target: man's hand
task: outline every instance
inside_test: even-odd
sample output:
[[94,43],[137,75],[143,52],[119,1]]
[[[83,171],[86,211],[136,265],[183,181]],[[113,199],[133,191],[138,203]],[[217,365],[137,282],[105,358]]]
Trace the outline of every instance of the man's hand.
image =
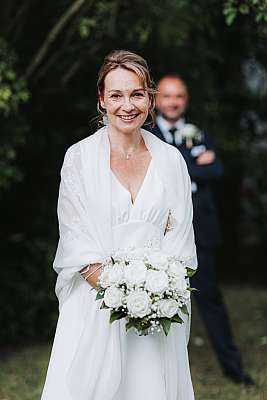
[[204,165],[211,164],[215,159],[215,152],[211,150],[207,150],[201,154],[200,155],[196,160],[196,164],[199,165]]

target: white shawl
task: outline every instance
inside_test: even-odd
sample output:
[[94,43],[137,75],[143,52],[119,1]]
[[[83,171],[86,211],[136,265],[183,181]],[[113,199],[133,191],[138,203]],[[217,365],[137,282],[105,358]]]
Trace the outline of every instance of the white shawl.
[[[53,266],[58,274],[56,293],[59,299],[60,309],[71,295],[75,295],[76,282],[81,279],[78,272],[82,267],[90,263],[99,262],[112,253],[113,249],[111,222],[111,197],[110,150],[106,126],[91,136],[73,145],[67,150],[61,172],[61,179],[58,204],[58,213],[60,237]],[[95,290],[91,288],[91,303],[82,304],[83,310],[77,328],[79,333],[75,339],[75,350],[71,365],[67,366],[67,380],[73,399],[86,400],[90,399],[105,400],[112,400],[120,383],[123,367],[123,340],[122,325],[118,323],[109,324],[108,320],[109,312],[105,310],[99,310],[99,303],[95,301]],[[173,227],[164,237],[162,250],[180,257],[191,258],[192,267],[197,267],[192,218],[191,184],[186,165],[178,150],[162,141],[149,132],[142,129],[142,135],[146,145],[152,156],[158,171],[165,186],[172,217]],[[174,365],[167,384],[171,387],[177,378]],[[171,341],[177,339],[169,334],[166,344],[171,352]],[[166,346],[166,369],[170,370],[168,363],[168,349]],[[105,373],[101,372],[105,363]],[[170,393],[176,392],[170,388]],[[177,397],[167,397],[171,400]]]

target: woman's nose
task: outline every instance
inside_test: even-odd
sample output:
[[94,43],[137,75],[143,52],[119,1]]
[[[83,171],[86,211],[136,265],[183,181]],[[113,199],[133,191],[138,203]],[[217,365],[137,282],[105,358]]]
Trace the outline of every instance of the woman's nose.
[[131,103],[131,99],[127,97],[125,97],[122,105],[122,109],[129,112],[130,111],[133,109],[134,109],[134,105]]

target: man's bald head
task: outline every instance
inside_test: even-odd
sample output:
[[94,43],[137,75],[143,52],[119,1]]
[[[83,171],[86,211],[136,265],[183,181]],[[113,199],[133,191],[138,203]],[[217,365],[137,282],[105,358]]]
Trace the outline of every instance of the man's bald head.
[[171,123],[175,123],[184,113],[186,109],[188,102],[188,90],[186,84],[181,77],[174,75],[166,75],[160,79],[157,86],[158,92],[156,96],[156,105],[157,109],[163,116],[167,120]]

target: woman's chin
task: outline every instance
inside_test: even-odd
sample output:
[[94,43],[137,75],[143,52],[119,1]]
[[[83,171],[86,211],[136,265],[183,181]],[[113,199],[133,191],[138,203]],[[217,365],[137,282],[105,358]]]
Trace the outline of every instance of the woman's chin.
[[121,121],[119,123],[113,124],[112,124],[115,129],[124,133],[128,133],[133,131],[140,130],[143,124],[143,121],[130,121],[124,122],[126,121]]

